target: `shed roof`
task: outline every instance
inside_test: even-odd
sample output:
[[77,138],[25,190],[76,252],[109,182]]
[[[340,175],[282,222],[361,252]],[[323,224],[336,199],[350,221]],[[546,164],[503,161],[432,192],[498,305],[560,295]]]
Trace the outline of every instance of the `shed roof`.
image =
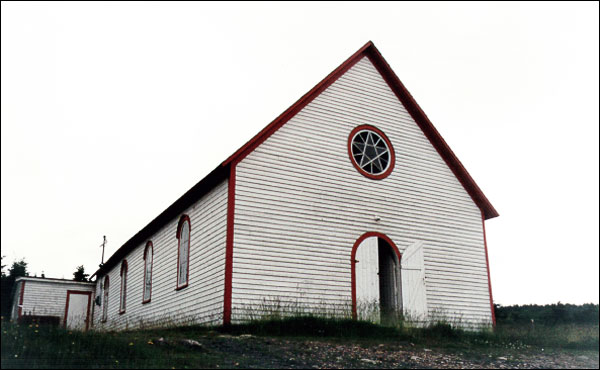
[[51,278],[31,277],[17,277],[14,282],[25,281],[31,281],[47,283],[71,284],[90,285],[94,285],[94,283],[92,282],[84,282],[66,279]]
[[364,57],[368,57],[434,147],[480,209],[485,219],[497,217],[498,213],[426,115],[371,41],[369,41],[355,53],[273,121],[207,175],[146,226],[120,247],[92,277],[99,274],[115,265],[130,251],[138,245],[142,243],[166,223],[180,214],[184,210],[207,193],[215,186],[230,175],[230,166],[238,163],[275,132],[355,64]]

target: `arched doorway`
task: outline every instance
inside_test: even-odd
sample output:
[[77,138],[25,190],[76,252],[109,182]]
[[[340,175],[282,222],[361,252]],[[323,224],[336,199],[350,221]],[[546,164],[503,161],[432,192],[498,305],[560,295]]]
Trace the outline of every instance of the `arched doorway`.
[[352,250],[352,291],[353,317],[375,322],[387,322],[395,319],[402,310],[401,272],[400,267],[401,255],[392,240],[382,233],[370,232],[363,235],[356,241]]

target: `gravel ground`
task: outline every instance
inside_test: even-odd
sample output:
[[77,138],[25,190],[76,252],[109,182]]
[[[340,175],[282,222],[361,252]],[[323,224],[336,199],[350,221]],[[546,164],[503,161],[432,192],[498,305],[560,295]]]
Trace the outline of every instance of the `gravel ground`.
[[426,348],[407,343],[384,342],[383,344],[346,341],[311,340],[258,337],[247,335],[236,336],[220,335],[222,336],[195,338],[207,354],[223,355],[224,361],[219,367],[260,368],[477,368],[599,368],[598,351],[554,350],[550,351],[532,348],[522,349],[506,349],[466,348],[458,350],[452,350],[445,348]]

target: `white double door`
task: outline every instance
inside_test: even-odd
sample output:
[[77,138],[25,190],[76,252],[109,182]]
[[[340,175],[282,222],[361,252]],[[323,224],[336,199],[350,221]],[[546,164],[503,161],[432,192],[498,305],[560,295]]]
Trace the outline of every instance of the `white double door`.
[[404,313],[407,318],[414,321],[422,321],[427,319],[427,306],[423,250],[423,244],[420,240],[410,244],[403,252],[399,264],[392,248],[383,242],[384,247],[379,246],[381,242],[378,237],[374,236],[365,239],[357,249],[355,258],[356,262],[356,303],[358,318],[374,322],[381,322],[381,309],[396,310]]

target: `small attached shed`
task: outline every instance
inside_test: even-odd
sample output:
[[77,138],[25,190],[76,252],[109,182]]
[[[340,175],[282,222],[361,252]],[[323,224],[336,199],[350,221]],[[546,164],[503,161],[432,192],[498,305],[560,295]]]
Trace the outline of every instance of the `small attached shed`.
[[36,319],[47,322],[57,322],[62,326],[72,329],[85,330],[89,329],[93,306],[93,295],[95,284],[90,282],[78,282],[71,280],[46,278],[20,277],[16,279],[11,314],[13,320],[21,321],[31,319]]

